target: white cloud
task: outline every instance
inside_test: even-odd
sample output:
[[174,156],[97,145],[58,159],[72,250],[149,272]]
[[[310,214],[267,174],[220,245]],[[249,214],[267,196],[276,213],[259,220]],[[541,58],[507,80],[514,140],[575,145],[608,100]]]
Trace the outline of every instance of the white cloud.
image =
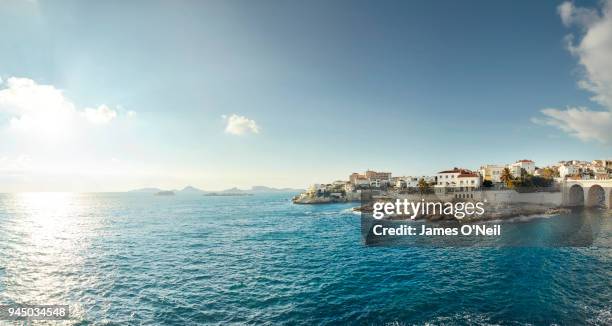
[[607,111],[595,111],[589,110],[583,107],[572,107],[565,110],[561,110],[550,108],[540,111],[547,117],[544,119],[531,119],[535,123],[554,126],[571,135],[585,141],[596,140],[603,143],[612,144],[612,113]]
[[598,14],[597,10],[590,8],[576,8],[572,2],[567,1],[558,6],[558,12],[564,25],[568,27],[575,24],[579,25],[582,27],[586,27],[598,18]]
[[228,121],[224,132],[231,134],[236,135],[243,135],[249,133],[255,133],[255,134],[259,133],[260,128],[255,121],[243,116],[235,115],[237,114],[233,114],[228,117],[223,114],[222,118]]
[[612,90],[612,0],[606,0],[600,10],[589,8],[577,8],[570,2],[565,2],[557,8],[562,21],[567,26],[576,26],[580,28],[580,32],[575,43],[576,35],[568,35],[568,49],[577,59],[582,70],[582,76],[577,85],[595,95],[590,99],[601,105],[604,110],[596,111],[582,107],[561,109],[549,108],[541,111],[546,117],[542,119],[536,119],[539,123],[554,126],[584,141],[595,140],[608,144],[612,143]]
[[22,132],[26,132],[46,137],[50,135],[67,134],[71,129],[91,123],[98,124],[108,123],[117,116],[117,111],[110,108],[106,105],[102,105],[95,109],[89,108],[78,110],[73,102],[65,96],[61,90],[51,85],[38,84],[34,80],[26,78],[10,77],[0,90],[0,112],[9,115],[9,129]]
[[86,119],[91,122],[97,124],[105,124],[117,117],[117,112],[111,109],[105,105],[101,105],[96,109],[90,108],[86,108],[83,113]]

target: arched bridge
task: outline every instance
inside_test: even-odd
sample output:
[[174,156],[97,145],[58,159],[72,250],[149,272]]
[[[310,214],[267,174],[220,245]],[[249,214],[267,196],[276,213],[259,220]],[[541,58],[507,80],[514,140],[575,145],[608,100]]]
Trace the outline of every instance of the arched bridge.
[[612,179],[607,179],[605,180],[567,180],[562,183],[563,201],[563,205],[569,206],[605,207],[612,210]]

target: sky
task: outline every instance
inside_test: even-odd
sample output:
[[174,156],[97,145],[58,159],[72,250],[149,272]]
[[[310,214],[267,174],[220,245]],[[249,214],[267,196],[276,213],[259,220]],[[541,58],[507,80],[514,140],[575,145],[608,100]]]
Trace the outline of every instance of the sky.
[[41,191],[120,191],[149,186],[171,189],[191,185],[210,190],[258,185],[305,188],[308,184],[347,179],[350,173],[370,169],[390,171],[397,175],[426,175],[455,166],[476,169],[481,165],[531,159],[541,166],[569,159],[594,160],[612,156],[612,1],[294,1],[82,1],[0,0],[0,192]]

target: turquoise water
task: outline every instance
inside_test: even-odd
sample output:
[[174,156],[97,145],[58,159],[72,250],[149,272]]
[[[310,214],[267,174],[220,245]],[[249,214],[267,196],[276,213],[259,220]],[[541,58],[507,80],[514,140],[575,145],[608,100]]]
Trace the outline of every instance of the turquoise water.
[[[277,194],[242,197],[208,197],[192,195],[158,197],[147,194],[24,194],[20,195],[0,195],[0,303],[70,304],[75,324],[224,324],[229,323],[272,324],[441,324],[568,325],[612,323],[612,250],[601,244],[586,248],[476,248],[364,247],[361,241],[359,216],[350,212],[348,204],[297,206],[290,203],[291,194]],[[528,232],[555,227],[562,220],[560,216],[512,223]]]

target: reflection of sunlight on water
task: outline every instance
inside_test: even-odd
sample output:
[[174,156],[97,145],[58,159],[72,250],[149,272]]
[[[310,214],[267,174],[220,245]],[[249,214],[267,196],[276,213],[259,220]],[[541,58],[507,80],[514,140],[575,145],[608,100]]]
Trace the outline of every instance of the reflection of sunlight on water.
[[5,221],[0,220],[0,226],[8,231],[9,240],[1,247],[6,249],[0,257],[0,261],[5,269],[6,281],[3,291],[0,291],[0,302],[5,303],[30,304],[70,304],[72,315],[75,309],[80,310],[76,302],[69,302],[68,293],[82,282],[81,273],[84,258],[82,254],[87,247],[90,237],[88,221],[83,218],[86,199],[83,195],[68,193],[26,193],[12,196],[5,201],[6,209],[14,214],[8,214]]
[[28,193],[19,195],[18,196],[17,204],[23,207],[28,214],[22,221],[24,229],[29,232],[29,237],[31,240],[32,249],[44,250],[45,251],[51,250],[63,251],[69,251],[72,244],[67,241],[62,241],[73,232],[70,228],[74,226],[73,214],[77,208],[75,204],[75,196],[70,193]]

